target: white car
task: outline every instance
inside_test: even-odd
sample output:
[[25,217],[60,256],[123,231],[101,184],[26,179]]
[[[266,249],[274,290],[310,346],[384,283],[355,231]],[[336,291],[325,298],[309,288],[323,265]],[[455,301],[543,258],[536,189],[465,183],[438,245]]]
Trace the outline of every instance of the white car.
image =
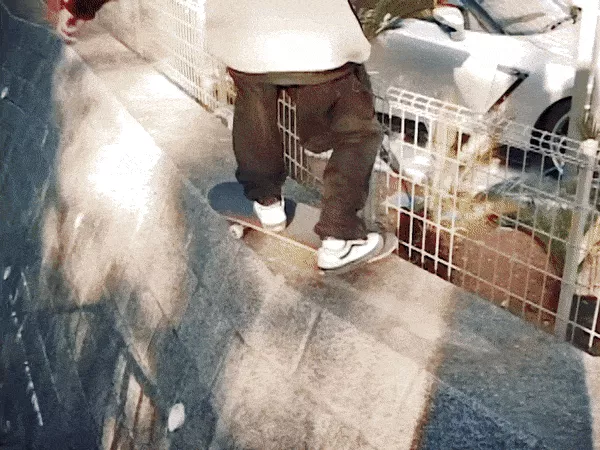
[[[390,85],[467,107],[479,113],[485,113],[495,105],[501,105],[507,118],[526,125],[560,134],[566,134],[575,74],[576,45],[579,33],[578,8],[573,7],[566,0],[452,0],[457,9],[447,6],[435,7],[430,17],[396,20],[373,40],[372,53],[367,65],[376,95],[382,96]],[[454,29],[447,26],[449,19],[464,25],[464,33],[456,33]]]

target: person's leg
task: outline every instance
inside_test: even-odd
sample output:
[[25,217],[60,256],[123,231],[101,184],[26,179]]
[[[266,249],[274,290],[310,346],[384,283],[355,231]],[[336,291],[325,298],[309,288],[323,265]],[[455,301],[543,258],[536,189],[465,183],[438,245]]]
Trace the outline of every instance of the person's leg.
[[324,182],[321,217],[314,230],[321,238],[330,237],[346,240],[362,239],[367,236],[365,222],[356,215],[365,205],[368,196],[370,175],[382,140],[382,130],[375,117],[372,94],[367,75],[363,66],[357,66],[354,72],[337,80],[319,85],[300,87],[298,95],[298,125],[302,139],[308,146],[312,140],[319,152],[333,147],[333,152],[324,172]]
[[281,138],[277,123],[277,102],[279,91],[278,87],[268,83],[260,76],[238,72],[230,69],[229,72],[233,79],[237,90],[233,124],[233,148],[238,167],[236,173],[236,178],[244,187],[245,194],[248,199],[263,203],[281,196],[281,189],[286,177]]

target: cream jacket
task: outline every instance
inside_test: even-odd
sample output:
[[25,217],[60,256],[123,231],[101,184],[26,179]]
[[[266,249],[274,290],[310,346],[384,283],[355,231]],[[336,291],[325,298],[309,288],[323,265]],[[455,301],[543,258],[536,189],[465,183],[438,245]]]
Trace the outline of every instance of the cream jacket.
[[234,70],[250,73],[283,72],[309,72],[330,70],[341,66],[348,62],[362,63],[369,58],[370,46],[347,0],[206,0],[206,40],[209,52]]

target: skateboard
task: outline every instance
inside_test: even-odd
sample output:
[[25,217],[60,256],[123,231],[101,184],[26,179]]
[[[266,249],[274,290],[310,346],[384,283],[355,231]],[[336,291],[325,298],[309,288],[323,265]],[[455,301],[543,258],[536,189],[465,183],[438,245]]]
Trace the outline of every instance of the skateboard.
[[[236,182],[226,182],[215,185],[208,193],[208,201],[213,210],[224,217],[229,223],[229,232],[235,239],[242,239],[247,229],[252,229],[315,253],[321,245],[321,239],[313,230],[320,217],[320,209],[288,198],[285,199],[285,210],[287,218],[287,228],[281,232],[273,232],[262,227],[253,210],[253,203],[244,196],[242,185]],[[355,269],[363,265],[378,261],[392,254],[398,247],[398,239],[393,233],[385,232],[383,247],[374,255],[369,258],[338,269],[319,270],[323,275],[344,273]]]

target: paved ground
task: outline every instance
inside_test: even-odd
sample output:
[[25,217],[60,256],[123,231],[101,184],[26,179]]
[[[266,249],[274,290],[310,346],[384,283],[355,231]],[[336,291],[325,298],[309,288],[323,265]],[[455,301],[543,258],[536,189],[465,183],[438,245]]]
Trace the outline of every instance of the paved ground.
[[[56,86],[62,111],[61,134],[68,137],[56,151],[56,196],[41,197],[41,191],[33,191],[40,210],[38,247],[27,264],[3,258],[2,302],[8,315],[3,315],[7,377],[4,386],[26,387],[31,373],[34,388],[8,397],[21,414],[14,437],[34,439],[40,449],[63,442],[66,448],[119,448],[134,444],[138,448],[428,448],[592,449],[597,428],[598,365],[596,360],[548,336],[507,313],[399,259],[391,259],[365,271],[325,281],[315,274],[311,255],[255,234],[244,243],[229,239],[224,222],[209,209],[205,195],[215,182],[232,179],[234,167],[229,133],[221,123],[101,29],[91,25],[74,50],[86,61],[69,51],[59,67],[77,69],[63,72]],[[178,402],[186,407],[186,419],[181,429],[171,434],[167,429],[170,408]],[[28,165],[19,164],[21,153],[0,160],[7,171],[26,179]],[[21,67],[3,61],[3,80],[12,89]],[[18,191],[19,184],[5,184],[0,188]],[[9,107],[1,101],[3,125]],[[286,188],[296,195],[302,191],[291,183]]]
[[24,18],[30,22],[44,24],[45,12],[44,4],[43,0],[7,0],[3,2],[10,11],[17,17]]

